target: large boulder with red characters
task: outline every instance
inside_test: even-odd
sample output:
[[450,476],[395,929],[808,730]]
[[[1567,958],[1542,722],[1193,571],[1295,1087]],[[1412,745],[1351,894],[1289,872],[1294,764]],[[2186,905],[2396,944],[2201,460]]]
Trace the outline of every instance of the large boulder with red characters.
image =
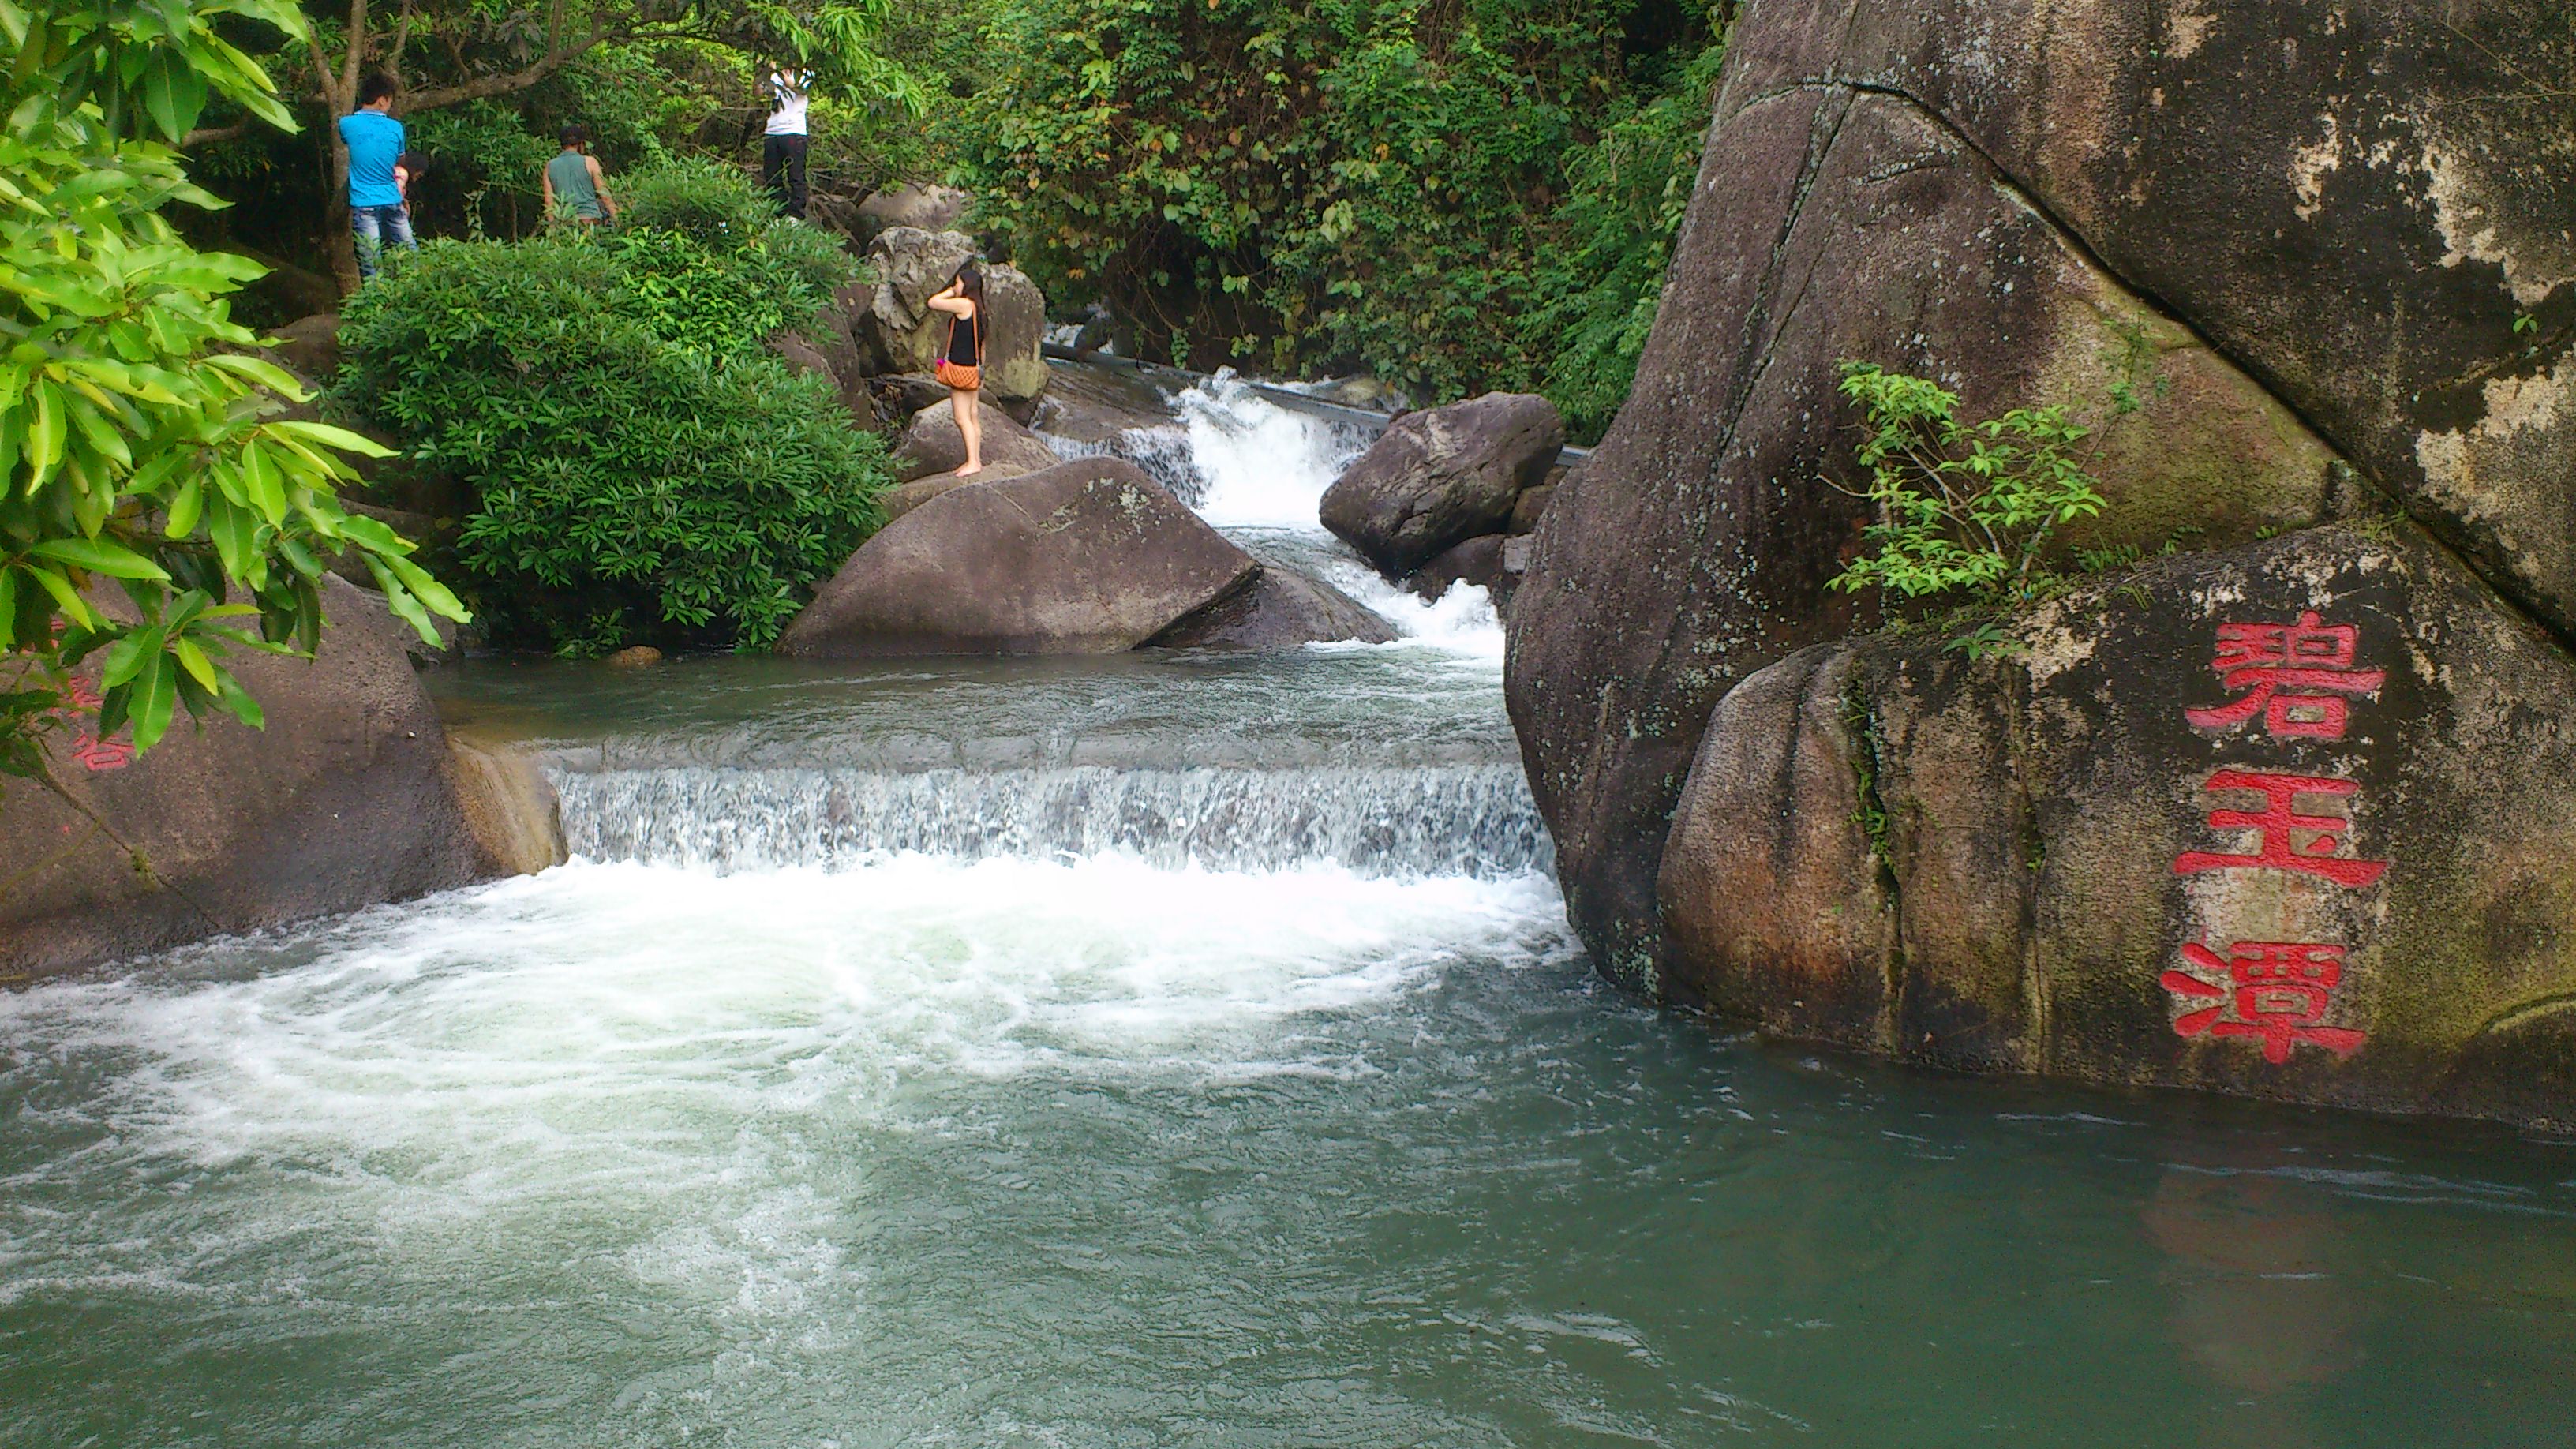
[[2185,554],[2057,601],[2016,622],[2003,646],[1975,660],[1932,637],[1872,637],[1816,646],[1759,669],[1726,694],[1702,739],[1662,857],[1658,900],[1677,943],[1665,988],[1785,1036],[1847,1045],[1925,1064],[2228,1091],[2382,1110],[2428,1110],[2576,1123],[2576,776],[2576,658],[2416,528],[2379,531],[2329,527],[2223,552]]
[[[1599,449],[1549,500],[1509,620],[1508,701],[1577,928],[1608,974],[1670,999],[1708,1001],[1804,1035],[1798,1012],[1839,1012],[1868,981],[1832,962],[1901,960],[1883,992],[1932,994],[1965,957],[1880,940],[1891,919],[1986,940],[1983,970],[2018,981],[2030,1021],[1959,1032],[1903,1015],[1812,1034],[1936,1060],[2339,1100],[2537,1115],[2482,1087],[2474,1021],[2429,1046],[2375,1004],[2436,994],[2350,939],[2330,1025],[2369,1034],[2353,1056],[2306,1048],[2239,1073],[2237,1033],[2176,1037],[2130,971],[2193,944],[2236,972],[2230,946],[2294,924],[2187,927],[2175,881],[2130,904],[2062,877],[2050,820],[2099,825],[2129,809],[2088,792],[2106,776],[2047,768],[2060,729],[2114,706],[2138,721],[2206,667],[2219,623],[2340,623],[2329,603],[2375,599],[2389,685],[2478,661],[2535,687],[2514,707],[2447,673],[2437,716],[2469,731],[2459,769],[2522,782],[2539,813],[2576,814],[2554,747],[2564,693],[2542,689],[2576,626],[2576,247],[2576,110],[2540,104],[2530,78],[2576,67],[2576,37],[2549,6],[2434,7],[2384,0],[2306,7],[1964,0],[1749,0],[1736,24],[1697,183],[1631,397]],[[1854,639],[1884,622],[1873,600],[1826,590],[1872,520],[1838,368],[1854,359],[1941,380],[1967,419],[2068,402],[2110,507],[2068,533],[2059,565],[2180,555],[2091,597],[2120,628],[2162,633],[2113,660],[2103,642],[2020,619],[2031,653],[1976,662],[1912,637]],[[1978,889],[2041,880],[2043,894],[1940,894],[1935,856],[1892,871],[1819,850],[1851,812],[1781,809],[1837,772],[1845,698],[1898,711],[1930,680],[1957,697],[1935,732],[1885,734],[1872,774],[2042,822],[2012,873],[1980,875]],[[2449,942],[2441,973],[2499,984],[2462,996],[2484,1010],[2555,970],[2521,943],[2576,938],[2564,898],[2505,869],[2415,896],[2394,856],[2377,941]],[[2216,766],[2183,725],[2119,732],[2098,750],[2147,782]],[[2408,816],[2423,859],[2466,863],[2486,836],[2476,814]],[[2107,957],[2051,926],[2052,898],[2116,914],[2125,944]],[[2520,630],[2514,649],[2445,660],[2446,621],[2475,616]],[[2369,802],[2430,790],[2431,742]],[[2457,902],[2494,898],[2490,932],[2466,932]],[[2559,1081],[2534,1058],[2517,1068],[2528,1083]],[[2070,654],[2105,666],[2051,675]]]

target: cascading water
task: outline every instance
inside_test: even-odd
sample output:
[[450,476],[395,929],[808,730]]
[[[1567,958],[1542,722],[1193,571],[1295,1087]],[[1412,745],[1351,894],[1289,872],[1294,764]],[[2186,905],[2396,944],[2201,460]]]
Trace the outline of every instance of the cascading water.
[[[582,858],[725,869],[855,865],[898,852],[962,859],[1085,857],[1112,852],[1168,868],[1275,870],[1321,862],[1371,875],[1501,878],[1548,871],[1552,853],[1505,733],[1490,724],[1501,631],[1487,594],[1471,586],[1431,604],[1390,586],[1316,523],[1321,493],[1368,441],[1356,430],[1281,408],[1228,373],[1173,399],[1198,511],[1258,555],[1327,579],[1380,612],[1401,635],[1397,644],[1346,647],[1391,656],[1372,672],[1416,692],[1435,686],[1435,705],[1408,709],[1403,726],[1334,750],[1318,739],[1353,732],[1348,703],[1373,693],[1360,666],[1330,677],[1321,714],[1244,728],[1261,695],[1294,682],[1295,671],[1252,662],[1229,678],[1208,671],[1147,686],[1188,690],[1213,728],[1193,734],[1165,729],[1117,747],[1096,735],[1051,751],[1035,740],[1007,750],[1032,710],[1118,715],[1133,699],[1073,701],[1022,685],[952,721],[955,736],[901,758],[846,759],[896,730],[919,742],[921,720],[847,701],[758,759],[687,759],[710,746],[704,735],[650,749],[629,733],[614,764],[598,749],[559,751],[553,771],[570,848]],[[1051,439],[1067,457],[1119,449]],[[1408,758],[1445,734],[1457,741],[1438,758]]]
[[913,852],[957,859],[1085,857],[1116,852],[1166,869],[1275,870],[1326,860],[1366,875],[1502,878],[1542,871],[1549,864],[1546,840],[1517,769],[1505,765],[1401,770],[1130,770],[1098,768],[1039,771],[713,771],[692,768],[556,774],[571,849],[587,857],[728,869],[854,863],[888,853]]
[[1195,507],[1205,498],[1208,480],[1196,461],[1188,433],[1177,424],[1124,429],[1103,441],[1065,437],[1041,426],[1033,431],[1061,458],[1115,456],[1135,463],[1146,475],[1185,504]]
[[1271,529],[1320,532],[1316,506],[1325,488],[1371,441],[1357,428],[1296,412],[1262,397],[1230,372],[1223,372],[1183,392],[1175,401],[1195,459],[1209,481],[1204,498],[1196,505],[1207,520],[1222,529]]
[[2565,1148],[2206,1103],[1931,1078],[1759,1049],[1599,990],[1569,940],[1499,694],[1500,633],[1480,590],[1427,605],[1387,588],[1313,526],[1313,502],[1350,443],[1221,381],[1180,403],[1207,512],[1262,555],[1325,575],[1387,616],[1404,638],[1272,655],[818,665],[688,658],[639,675],[574,663],[486,661],[439,677],[454,718],[544,751],[580,862],[530,876],[0,996],[0,1446],[900,1446],[1853,1445],[2539,1444],[2564,1438],[2576,1328],[2576,1163]]

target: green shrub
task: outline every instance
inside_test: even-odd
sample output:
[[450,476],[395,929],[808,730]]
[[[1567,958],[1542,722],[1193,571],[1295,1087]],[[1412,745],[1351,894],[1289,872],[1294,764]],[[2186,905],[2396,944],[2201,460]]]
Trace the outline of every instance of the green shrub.
[[658,161],[611,180],[611,190],[620,205],[619,226],[626,229],[646,229],[675,233],[707,247],[731,251],[748,247],[779,218],[774,200],[756,188],[738,168],[698,157]]
[[851,255],[836,234],[816,227],[782,222],[763,230],[750,251],[759,266],[780,284],[800,289],[798,294],[827,298],[839,288],[860,277],[866,268]]
[[671,232],[640,232],[607,238],[565,233],[518,244],[433,242],[360,292],[345,312],[339,403],[394,430],[416,456],[470,484],[478,499],[459,548],[472,594],[497,641],[592,653],[636,638],[761,648],[880,521],[876,498],[886,482],[880,439],[853,426],[825,380],[795,373],[761,346],[776,325],[808,321],[816,291],[762,254],[757,234],[737,251],[718,251]]
[[1568,158],[1568,196],[1550,220],[1551,245],[1542,249],[1522,330],[1522,349],[1540,361],[1538,389],[1558,405],[1572,440],[1596,442],[1626,399],[1656,311],[1673,242],[1690,198],[1710,117],[1712,93],[1725,51],[1722,43],[1710,45],[1681,68],[1677,80],[1607,128],[1596,142]]
[[[1827,584],[1846,593],[1876,588],[1908,600],[1959,594],[1989,611],[2029,600],[2048,579],[2039,562],[2058,526],[2100,512],[2104,504],[2095,481],[2070,450],[2090,431],[2069,421],[2066,406],[2013,409],[1992,420],[1964,424],[1957,418],[1958,397],[1931,381],[1855,361],[1842,363],[1841,391],[1863,407],[1867,420],[1856,460],[1872,474],[1864,495],[1878,511],[1864,538],[1864,551]],[[2001,644],[2001,635],[1989,622],[1949,642],[1975,656]]]
[[770,200],[736,169],[698,161],[679,161],[646,168],[633,188],[642,201],[624,200],[618,228],[598,239],[616,257],[622,299],[658,337],[723,359],[758,354],[781,329],[806,327],[837,288],[859,275],[860,266],[834,235],[778,216]]
[[680,233],[629,229],[604,237],[598,243],[615,262],[617,303],[663,341],[687,347],[714,358],[737,358],[757,352],[769,336],[812,315],[810,307],[798,307],[794,291],[761,284],[777,280],[751,257],[711,249]]

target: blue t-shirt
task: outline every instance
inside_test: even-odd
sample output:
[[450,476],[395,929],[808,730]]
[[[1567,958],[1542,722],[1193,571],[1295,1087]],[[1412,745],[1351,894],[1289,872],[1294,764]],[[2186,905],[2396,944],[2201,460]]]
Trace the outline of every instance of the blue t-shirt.
[[349,203],[353,208],[401,205],[403,198],[394,178],[395,165],[404,150],[404,127],[400,121],[375,111],[361,110],[339,119],[338,132],[349,153]]

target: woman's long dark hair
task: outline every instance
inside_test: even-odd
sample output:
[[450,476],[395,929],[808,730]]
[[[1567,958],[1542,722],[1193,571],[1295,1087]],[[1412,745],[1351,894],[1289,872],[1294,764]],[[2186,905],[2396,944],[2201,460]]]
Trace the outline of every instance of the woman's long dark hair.
[[951,282],[958,287],[963,298],[975,304],[980,313],[984,299],[984,276],[977,259],[969,258],[959,267]]

